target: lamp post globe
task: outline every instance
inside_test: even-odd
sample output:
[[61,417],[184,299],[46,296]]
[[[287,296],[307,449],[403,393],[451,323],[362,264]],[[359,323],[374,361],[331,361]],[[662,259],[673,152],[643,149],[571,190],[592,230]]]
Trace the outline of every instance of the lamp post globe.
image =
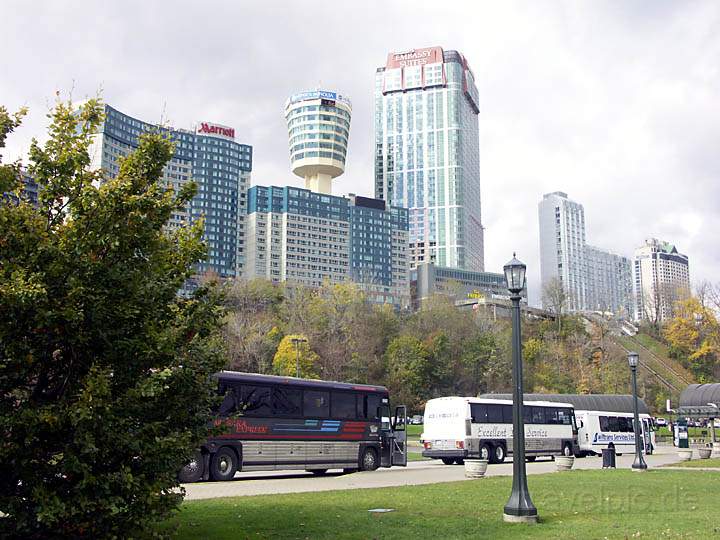
[[639,361],[639,356],[637,352],[628,352],[628,363],[631,369],[632,375],[633,402],[634,414],[634,428],[635,450],[635,459],[632,465],[633,471],[642,471],[647,469],[647,465],[643,458],[642,445],[643,444],[638,409],[637,380],[637,368]]
[[504,266],[504,271],[507,288],[511,294],[510,298],[512,303],[512,366],[513,388],[513,482],[510,497],[504,508],[503,518],[505,522],[528,523],[536,523],[538,518],[537,509],[532,502],[527,485],[524,432],[523,409],[522,349],[520,319],[520,293],[525,286],[526,266],[513,255],[513,259]]

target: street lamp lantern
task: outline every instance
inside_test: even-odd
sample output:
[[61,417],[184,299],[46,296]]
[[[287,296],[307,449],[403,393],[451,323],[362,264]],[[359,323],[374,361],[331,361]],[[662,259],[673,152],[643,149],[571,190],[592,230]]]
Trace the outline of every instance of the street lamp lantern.
[[631,368],[636,368],[638,364],[639,357],[638,353],[634,352],[629,352],[628,355],[628,363]]
[[507,289],[516,296],[525,287],[526,265],[520,261],[515,257],[515,253],[513,253],[513,259],[504,266],[504,271]]
[[536,523],[538,519],[538,512],[531,499],[527,485],[525,458],[525,450],[523,412],[522,350],[520,319],[520,293],[525,285],[526,266],[513,255],[513,259],[504,266],[506,285],[511,294],[512,310],[512,361],[513,395],[513,479],[511,495],[504,509],[503,519],[507,522]]
[[637,384],[637,369],[639,358],[638,352],[631,352],[628,352],[628,363],[631,369],[632,375],[633,400],[634,410],[634,425],[635,451],[635,459],[632,465],[632,469],[636,471],[642,471],[647,469],[647,465],[644,460],[642,453],[642,443],[641,439],[642,435],[641,427],[639,419],[638,407]]

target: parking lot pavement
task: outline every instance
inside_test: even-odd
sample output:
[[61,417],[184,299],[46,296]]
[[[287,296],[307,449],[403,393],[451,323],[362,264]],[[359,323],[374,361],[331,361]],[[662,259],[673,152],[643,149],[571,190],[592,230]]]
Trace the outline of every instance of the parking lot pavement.
[[[283,471],[238,473],[233,481],[226,482],[205,482],[185,485],[187,500],[271,494],[369,488],[425,484],[467,480],[464,476],[464,467],[457,465],[444,465],[439,460],[410,462],[407,467],[396,467],[369,472],[362,472],[347,474],[329,472],[326,476],[318,477],[303,471]],[[660,446],[654,455],[644,456],[649,468],[677,462],[679,459],[673,446]],[[553,473],[556,469],[553,461],[544,458],[532,463],[527,463],[527,474]],[[575,459],[574,469],[599,469],[603,466],[600,456]],[[486,476],[512,475],[512,462],[510,458],[506,463],[489,465]],[[630,468],[634,458],[634,453],[617,456],[617,468]]]

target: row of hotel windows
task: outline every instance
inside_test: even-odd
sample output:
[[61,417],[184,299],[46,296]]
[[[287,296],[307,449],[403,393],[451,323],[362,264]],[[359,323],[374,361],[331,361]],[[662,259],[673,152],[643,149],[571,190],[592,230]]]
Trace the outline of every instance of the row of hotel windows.
[[290,139],[290,145],[292,145],[299,141],[320,139],[325,140],[334,140],[341,143],[345,144],[347,147],[347,138],[342,136],[331,133],[319,132],[321,133],[305,133],[295,136]]
[[321,111],[332,112],[344,117],[350,120],[350,114],[342,108],[323,105],[308,105],[310,106],[305,106],[293,108],[288,112],[287,116],[293,116],[297,114],[308,112],[314,112]]
[[322,122],[326,122],[333,126],[338,125],[342,126],[348,131],[350,127],[350,122],[342,118],[329,115],[314,115],[311,114],[299,116],[289,121],[287,125],[288,129],[294,126],[309,124],[317,124],[318,121]]
[[309,131],[326,131],[339,133],[347,139],[349,136],[349,131],[340,125],[324,123],[319,123],[317,124],[310,124],[290,129],[288,134],[291,137],[299,133],[305,133]]
[[323,151],[319,152],[313,151],[308,152],[300,152],[295,154],[291,156],[292,160],[295,161],[301,159],[316,158],[318,157],[332,159],[342,162],[345,160],[345,156],[334,152],[329,152]]

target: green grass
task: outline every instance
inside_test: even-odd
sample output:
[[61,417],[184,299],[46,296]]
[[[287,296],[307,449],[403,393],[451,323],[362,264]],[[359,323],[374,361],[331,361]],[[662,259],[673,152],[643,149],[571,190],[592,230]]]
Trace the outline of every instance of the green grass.
[[424,425],[408,425],[407,427],[407,431],[408,439],[414,438],[415,439],[419,439],[419,437],[423,430]]
[[430,461],[431,459],[432,458],[427,458],[423,456],[420,452],[415,452],[409,451],[407,454],[408,462],[421,461]]
[[[501,513],[511,490],[511,477],[490,477],[478,480],[418,486],[245,497],[185,502],[177,515],[163,530],[176,530],[178,539],[308,538],[312,539],[395,538],[493,538],[542,539],[715,538],[720,534],[717,500],[720,473],[693,474],[689,471],[655,470],[636,474],[628,470],[580,471],[529,476],[528,485],[541,519],[538,525],[504,524]],[[394,512],[373,515],[367,511],[374,508],[394,508]]]
[[675,463],[670,466],[693,468],[702,468],[706,467],[711,468],[716,468],[720,469],[720,458],[711,458],[709,459],[694,459],[690,461]]

